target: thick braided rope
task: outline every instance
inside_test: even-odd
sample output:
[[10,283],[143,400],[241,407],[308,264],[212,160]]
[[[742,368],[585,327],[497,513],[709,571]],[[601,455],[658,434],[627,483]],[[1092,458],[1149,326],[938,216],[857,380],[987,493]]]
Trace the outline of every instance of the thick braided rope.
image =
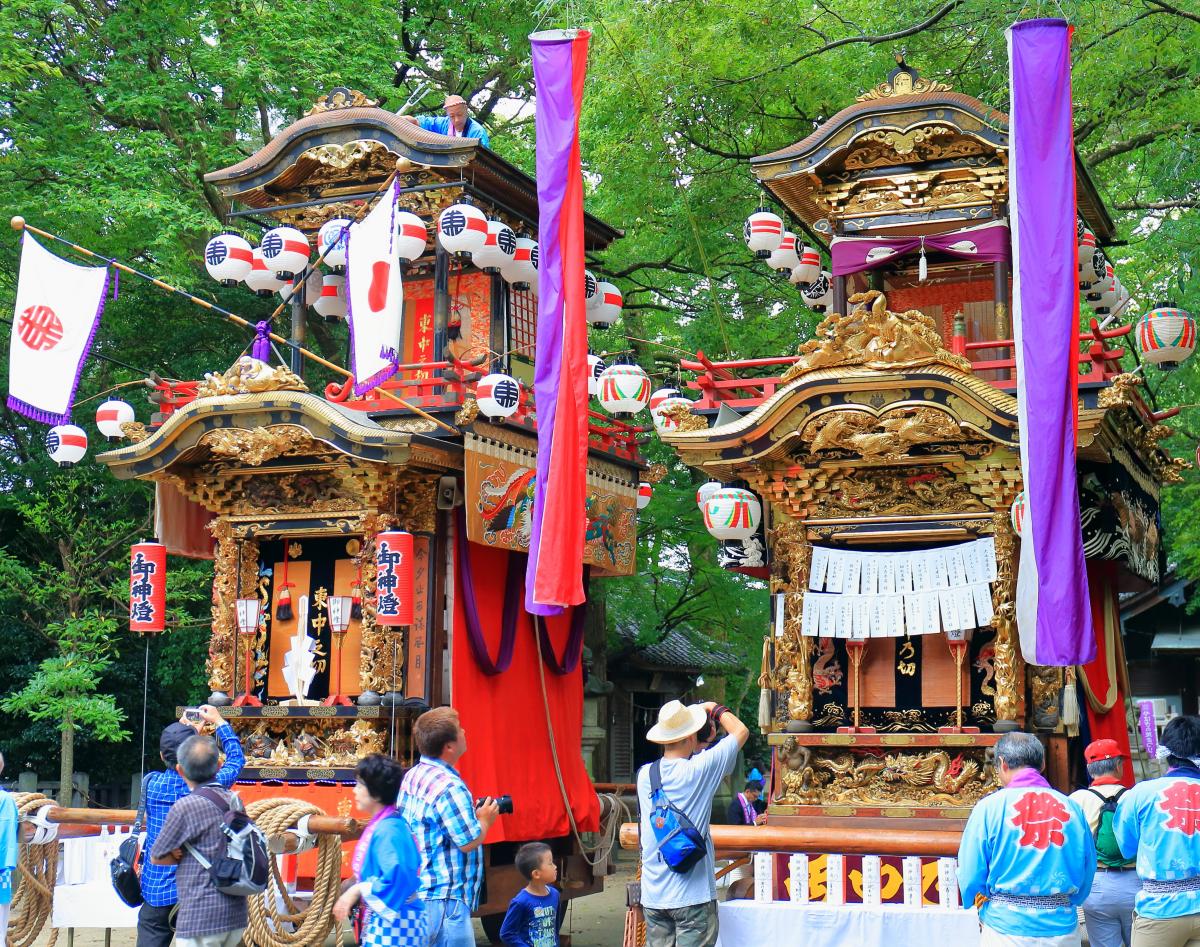
[[[21,876],[11,906],[6,942],[9,947],[30,947],[41,934],[50,919],[58,860],[58,840],[36,845],[24,841],[24,831],[19,831],[18,869]],[[40,793],[15,793],[13,797],[16,803],[19,820],[30,818],[43,807],[56,804],[54,800]],[[44,947],[53,947],[59,931],[51,926],[49,938]]]
[[[340,893],[342,853],[340,836],[322,835],[317,844],[317,867],[311,903],[301,911],[291,898],[273,864],[269,887],[263,894],[248,899],[249,921],[244,937],[245,947],[315,947],[324,943],[335,924],[331,911]],[[246,811],[268,838],[279,838],[307,815],[325,815],[323,810],[307,802],[293,799],[271,798],[248,803]]]

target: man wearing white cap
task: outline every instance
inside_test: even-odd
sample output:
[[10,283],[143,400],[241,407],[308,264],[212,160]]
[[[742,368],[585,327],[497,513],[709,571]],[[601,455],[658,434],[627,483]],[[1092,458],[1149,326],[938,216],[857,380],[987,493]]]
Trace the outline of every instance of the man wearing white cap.
[[[664,746],[662,759],[641,768],[637,778],[642,866],[641,895],[648,947],[714,947],[718,928],[713,847],[709,830],[713,800],[722,780],[733,772],[738,753],[750,734],[745,725],[727,708],[712,702],[687,706],[676,700],[661,707],[657,723],[647,732],[647,740]],[[691,829],[690,838],[697,840],[693,859],[679,859],[678,838],[667,838],[672,825]],[[698,753],[698,735],[710,719],[723,727],[727,734],[706,752]]]
[[484,147],[490,147],[489,135],[483,126],[468,116],[468,105],[462,96],[453,94],[447,96],[444,102],[444,116],[424,116],[418,117],[406,115],[400,117],[417,125],[426,130],[451,137],[477,138]]

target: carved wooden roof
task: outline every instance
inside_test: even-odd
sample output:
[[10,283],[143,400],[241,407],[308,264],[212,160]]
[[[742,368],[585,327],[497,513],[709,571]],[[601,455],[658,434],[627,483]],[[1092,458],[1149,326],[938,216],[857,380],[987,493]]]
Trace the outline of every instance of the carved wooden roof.
[[[751,159],[751,166],[758,179],[771,193],[810,227],[828,235],[831,230],[820,222],[831,216],[829,204],[822,200],[822,189],[834,183],[850,187],[850,182],[886,179],[902,180],[937,171],[937,181],[956,183],[988,168],[997,168],[1004,183],[1008,143],[1008,116],[971,96],[949,90],[945,85],[920,79],[895,87],[908,94],[880,94],[882,84],[862,99],[838,112],[807,136],[794,144]],[[1079,210],[1103,243],[1114,238],[1113,223],[1082,162],[1076,158]],[[1007,199],[1006,182],[997,187],[990,183],[981,190],[980,203],[1001,206]]]
[[[237,164],[206,174],[204,179],[226,197],[266,211],[273,205],[356,192],[373,192],[396,167],[397,159],[406,159],[415,169],[426,168],[422,176],[447,181],[465,180],[482,200],[491,200],[526,223],[535,234],[538,219],[536,181],[474,139],[451,137],[429,132],[391,112],[371,105],[338,103],[307,115],[281,130],[268,144]],[[587,250],[600,250],[623,234],[599,219],[585,213],[585,237]],[[349,102],[366,102],[359,97]]]

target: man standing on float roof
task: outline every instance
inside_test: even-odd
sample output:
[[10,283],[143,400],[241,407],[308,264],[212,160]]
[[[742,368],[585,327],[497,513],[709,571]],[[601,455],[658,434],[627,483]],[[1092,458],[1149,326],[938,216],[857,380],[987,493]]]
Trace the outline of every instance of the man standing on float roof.
[[447,96],[443,106],[445,115],[441,117],[428,115],[419,117],[404,115],[400,117],[415,124],[428,131],[452,137],[477,138],[484,147],[490,148],[490,140],[487,132],[480,123],[469,117],[467,104],[462,96],[453,94]]

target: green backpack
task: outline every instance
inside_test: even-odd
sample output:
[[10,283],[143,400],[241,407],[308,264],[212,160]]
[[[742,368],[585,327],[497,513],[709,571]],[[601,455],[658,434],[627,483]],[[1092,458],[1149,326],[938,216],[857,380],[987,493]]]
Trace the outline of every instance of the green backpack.
[[1087,790],[1101,799],[1102,805],[1094,837],[1098,864],[1112,869],[1126,866],[1131,862],[1121,852],[1112,828],[1112,824],[1118,801],[1128,787],[1123,787],[1112,796],[1107,796],[1091,787]]

